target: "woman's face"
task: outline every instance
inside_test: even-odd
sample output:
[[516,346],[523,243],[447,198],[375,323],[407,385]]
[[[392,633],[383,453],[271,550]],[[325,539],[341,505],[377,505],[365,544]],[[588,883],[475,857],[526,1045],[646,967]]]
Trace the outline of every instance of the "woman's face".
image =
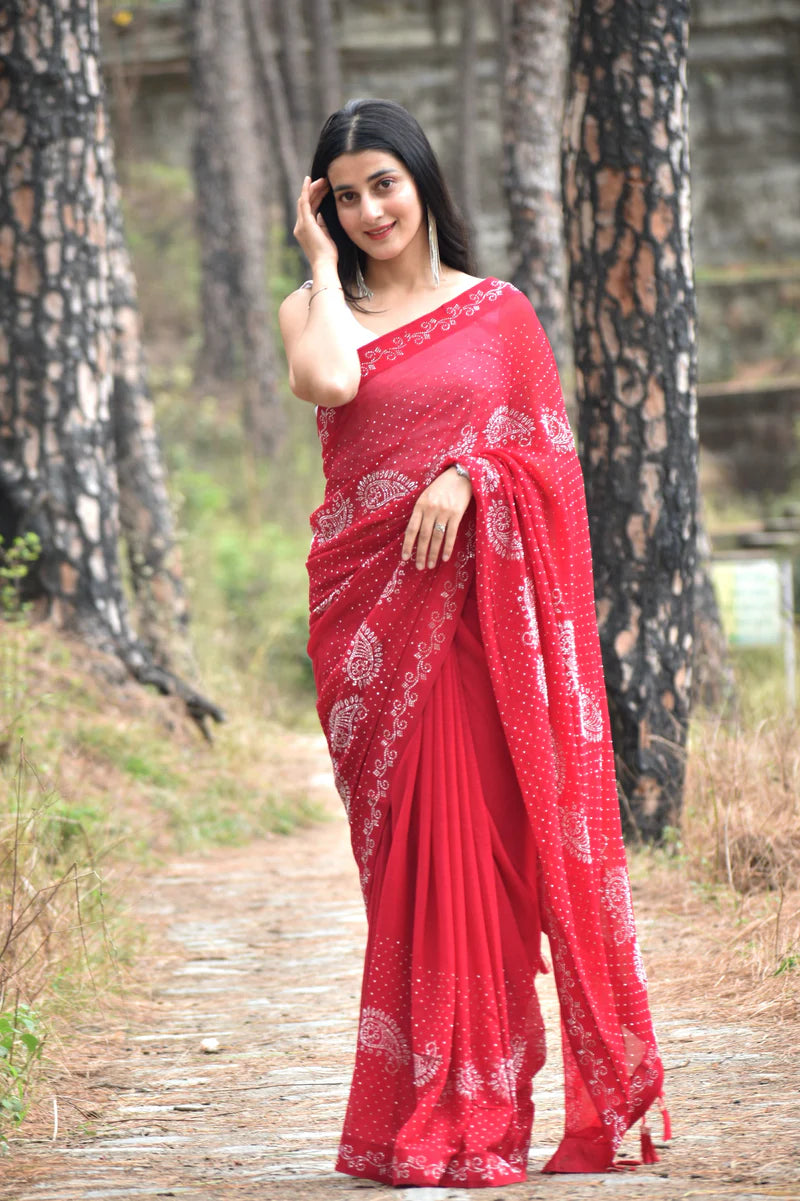
[[391,259],[406,249],[421,232],[424,212],[414,180],[405,165],[390,153],[380,150],[366,150],[342,155],[330,162],[327,175],[342,228],[354,243],[375,259]]

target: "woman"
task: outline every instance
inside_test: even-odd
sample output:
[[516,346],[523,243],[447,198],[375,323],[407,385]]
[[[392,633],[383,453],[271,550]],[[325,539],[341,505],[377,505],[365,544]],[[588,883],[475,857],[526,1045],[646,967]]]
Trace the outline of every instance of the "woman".
[[[630,901],[596,627],[582,479],[548,343],[526,297],[507,283],[472,275],[467,240],[423,131],[403,108],[386,100],[354,100],[328,119],[299,199],[295,234],[311,265],[312,281],[283,301],[280,314],[293,392],[316,405],[326,483],[325,500],[312,516],[310,642],[320,714],[349,823],[367,909],[368,930],[356,1061],[337,1169],[391,1184],[493,1186],[524,1180],[532,1122],[531,1079],[545,1059],[543,1028],[534,985],[543,930],[550,942],[561,1006],[567,1104],[565,1137],[544,1171],[581,1172],[609,1169],[623,1135],[660,1094],[663,1073],[652,1028]],[[652,1142],[643,1128],[643,1159],[654,1161]]]

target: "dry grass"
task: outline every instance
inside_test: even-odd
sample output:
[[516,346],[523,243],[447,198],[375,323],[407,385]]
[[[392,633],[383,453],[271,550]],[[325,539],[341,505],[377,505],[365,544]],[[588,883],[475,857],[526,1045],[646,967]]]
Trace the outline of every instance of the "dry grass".
[[796,1008],[800,981],[800,744],[796,716],[786,713],[762,720],[750,728],[734,728],[710,717],[695,722],[689,759],[687,796],[682,831],[682,843],[689,884],[729,912],[732,921],[729,934],[720,947],[720,962],[732,981],[738,978],[743,989],[756,989],[763,1000],[778,999]]
[[[35,1011],[37,1036],[47,1040],[48,1059],[72,1043],[85,1017],[113,1009],[145,942],[145,931],[129,915],[130,902],[154,867],[170,855],[285,832],[318,815],[303,768],[309,763],[308,735],[279,730],[229,696],[229,720],[210,747],[202,742],[179,702],[158,695],[125,677],[116,661],[54,632],[49,625],[3,622],[0,661],[0,1017]],[[9,1115],[2,1090],[23,1085],[23,1111],[35,1062],[26,1067],[24,1080],[7,1080],[0,1047],[0,1146]]]
[[95,865],[93,848],[80,821],[58,812],[57,798],[44,785],[20,741],[15,774],[7,773],[9,807],[0,813],[0,1026],[4,1032],[0,1071],[0,1151],[4,1145],[9,1124],[16,1125],[24,1118],[45,1043],[57,1024],[66,1032],[75,1024],[89,1000],[94,1008],[108,991],[117,958],[106,917],[104,882]]

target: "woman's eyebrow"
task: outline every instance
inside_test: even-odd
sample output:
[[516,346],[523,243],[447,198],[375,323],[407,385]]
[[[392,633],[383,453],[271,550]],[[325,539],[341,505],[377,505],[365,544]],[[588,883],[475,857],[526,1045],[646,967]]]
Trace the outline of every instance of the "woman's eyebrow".
[[[397,168],[388,167],[386,168],[377,170],[368,176],[366,182],[369,183],[374,181],[380,177],[395,173],[397,173]],[[349,184],[337,185],[333,190],[336,193],[350,190],[354,190],[354,186]]]

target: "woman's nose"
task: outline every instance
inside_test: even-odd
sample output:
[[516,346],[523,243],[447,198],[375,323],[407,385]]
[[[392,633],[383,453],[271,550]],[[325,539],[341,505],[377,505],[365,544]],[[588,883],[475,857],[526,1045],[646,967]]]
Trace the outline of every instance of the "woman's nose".
[[368,221],[374,220],[375,217],[380,215],[381,211],[381,205],[379,199],[373,196],[366,196],[362,198],[361,208],[363,220]]

